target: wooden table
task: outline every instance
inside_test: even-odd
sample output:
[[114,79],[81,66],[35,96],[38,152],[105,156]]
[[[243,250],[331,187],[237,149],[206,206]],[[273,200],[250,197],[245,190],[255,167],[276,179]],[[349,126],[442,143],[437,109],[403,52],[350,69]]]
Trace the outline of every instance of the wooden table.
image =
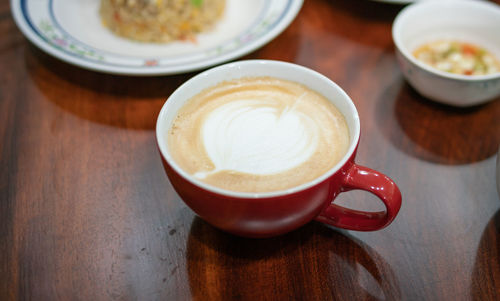
[[[500,142],[500,101],[468,109],[459,109],[436,104],[420,96],[406,83],[396,62],[391,34],[391,23],[401,6],[358,0],[307,0],[298,16],[288,29],[267,45],[246,57],[289,61],[315,69],[338,83],[354,100],[361,118],[362,135],[357,162],[381,171],[396,180],[403,194],[403,206],[395,221],[383,231],[363,233],[335,229],[313,222],[292,233],[265,240],[239,238],[219,231],[199,218],[183,203],[166,178],[155,143],[155,123],[157,115],[166,98],[182,83],[195,74],[147,78],[114,76],[87,71],[58,61],[33,47],[14,25],[7,0],[1,0],[0,9],[0,300],[320,300],[500,300],[500,203],[495,184],[496,153]],[[375,210],[381,207],[375,197],[362,191],[342,194],[338,202],[357,208]]]

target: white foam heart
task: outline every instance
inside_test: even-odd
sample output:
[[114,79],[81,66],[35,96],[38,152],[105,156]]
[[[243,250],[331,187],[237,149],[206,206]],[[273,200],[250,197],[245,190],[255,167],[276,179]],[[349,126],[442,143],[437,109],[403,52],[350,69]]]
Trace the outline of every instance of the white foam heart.
[[[241,99],[221,106],[210,113],[205,120],[202,129],[202,138],[207,153],[215,166],[215,170],[210,173],[222,170],[232,170],[246,173],[262,175],[278,173],[295,167],[306,161],[315,151],[318,138],[318,130],[314,121],[308,116],[293,109],[288,108],[282,111],[265,103],[261,100]],[[197,178],[204,178],[208,173],[196,173]]]

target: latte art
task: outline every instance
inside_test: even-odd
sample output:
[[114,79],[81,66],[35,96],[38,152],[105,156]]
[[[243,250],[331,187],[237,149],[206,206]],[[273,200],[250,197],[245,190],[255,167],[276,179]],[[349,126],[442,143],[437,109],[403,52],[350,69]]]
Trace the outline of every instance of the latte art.
[[169,152],[182,169],[204,182],[225,189],[244,192],[261,192],[281,190],[297,186],[317,178],[335,165],[346,153],[349,143],[349,134],[344,118],[334,105],[322,96],[302,85],[280,79],[265,77],[241,79],[222,83],[204,91],[187,102],[179,111],[168,134]]
[[[211,173],[223,170],[228,170],[261,175],[278,173],[300,165],[308,159],[315,151],[318,137],[316,133],[319,130],[316,123],[307,115],[287,107],[281,112],[269,103],[276,100],[241,99],[225,104],[211,112],[205,120],[202,126],[202,138],[207,154],[216,168]],[[200,172],[194,175],[203,178],[207,173]]]

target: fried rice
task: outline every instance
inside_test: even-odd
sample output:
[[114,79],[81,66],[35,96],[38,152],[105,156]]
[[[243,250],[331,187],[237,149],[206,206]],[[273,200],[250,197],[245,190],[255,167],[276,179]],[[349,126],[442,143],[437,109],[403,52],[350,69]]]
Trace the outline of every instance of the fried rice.
[[178,40],[192,40],[197,33],[203,32],[211,29],[214,25],[221,17],[225,7],[225,0],[101,0],[100,13],[104,25],[117,35],[137,41],[163,43]]

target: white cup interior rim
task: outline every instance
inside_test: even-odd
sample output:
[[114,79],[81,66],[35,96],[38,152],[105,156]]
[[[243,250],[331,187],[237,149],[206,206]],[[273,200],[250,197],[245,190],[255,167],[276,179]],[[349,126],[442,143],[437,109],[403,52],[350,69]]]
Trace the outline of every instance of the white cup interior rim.
[[[164,104],[158,116],[156,128],[156,137],[161,154],[170,166],[182,177],[195,185],[208,191],[227,196],[237,198],[260,198],[277,197],[302,191],[311,187],[325,180],[334,174],[347,162],[354,152],[358,144],[360,133],[360,127],[359,116],[354,104],[348,95],[335,83],[323,75],[317,72],[302,66],[286,62],[269,60],[247,60],[227,64],[212,68],[197,75],[187,81],[174,91]],[[192,90],[193,88],[203,84],[207,85],[207,88],[225,80],[250,76],[273,76],[268,74],[270,69],[275,69],[284,76],[292,74],[299,75],[300,73],[300,78],[308,78],[323,85],[327,85],[336,93],[335,97],[346,106],[350,115],[351,124],[348,122],[350,134],[350,144],[348,150],[344,156],[335,166],[319,177],[311,181],[289,189],[269,192],[254,193],[246,192],[238,192],[224,189],[207,184],[195,178],[186,172],[174,161],[169,152],[165,134],[172,124],[167,121],[167,114],[176,114],[177,110],[188,100],[182,96],[183,92]],[[262,75],[250,75],[245,71],[249,68],[255,68],[261,71]],[[211,80],[214,84],[206,84],[207,80]],[[227,78],[228,74],[232,74],[231,78]],[[326,98],[332,101],[332,96]],[[316,91],[324,95],[321,91]],[[347,116],[343,113],[347,121]]]

